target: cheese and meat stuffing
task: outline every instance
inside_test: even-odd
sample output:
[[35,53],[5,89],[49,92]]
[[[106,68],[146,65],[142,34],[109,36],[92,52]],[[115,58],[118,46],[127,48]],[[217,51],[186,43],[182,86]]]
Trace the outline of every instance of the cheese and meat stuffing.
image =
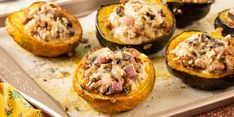
[[129,1],[116,8],[115,9],[110,15],[107,22],[106,22],[105,26],[110,30],[113,37],[124,43],[133,44],[140,44],[144,42],[158,38],[166,34],[170,28],[171,27],[167,20],[166,19],[166,14],[162,7],[161,6],[154,3],[148,3],[143,0],[129,0]]
[[178,45],[174,50],[170,51],[170,53],[174,53],[177,57],[173,59],[183,66],[187,68],[191,68],[204,73],[223,73],[223,71],[234,70],[234,39],[228,35],[223,40],[219,39],[213,38],[208,35],[204,34],[194,34],[186,40]]
[[25,25],[24,28],[30,35],[38,39],[46,41],[58,41],[73,36],[75,32],[71,22],[64,16],[57,11],[61,10],[62,9],[58,6],[54,4],[50,3],[45,3],[47,4],[44,4],[39,7],[30,9],[27,13],[27,17],[21,23]]
[[232,8],[228,10],[227,15],[226,15],[228,20],[230,23],[231,24],[234,26],[234,8]]
[[144,81],[147,76],[146,75],[145,66],[146,68],[146,61],[143,61],[140,57],[140,53],[136,50],[132,48],[120,50],[113,51],[108,48],[102,48],[98,50],[93,52],[92,52],[86,56],[86,60],[84,65],[82,66],[81,73],[83,73],[84,79],[86,83],[81,85],[83,89],[104,95],[109,95],[121,93],[127,94],[132,90],[133,90],[138,87],[141,82]]

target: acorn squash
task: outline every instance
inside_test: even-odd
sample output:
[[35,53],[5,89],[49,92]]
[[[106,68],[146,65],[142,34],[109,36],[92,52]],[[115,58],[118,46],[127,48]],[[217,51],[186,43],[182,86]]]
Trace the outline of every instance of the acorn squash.
[[[170,51],[176,48],[179,44],[183,42],[194,34],[206,34],[208,33],[197,31],[185,31],[187,32],[183,32],[177,36],[172,39],[169,43],[166,49],[166,64],[169,71],[172,74],[180,79],[186,84],[194,88],[196,88],[204,90],[211,90],[224,89],[234,85],[234,69],[230,70],[220,73],[213,72],[211,73],[204,72],[200,72],[190,68],[185,67],[177,62],[175,58],[176,58],[176,55],[174,53],[170,53]],[[222,39],[223,37],[221,34],[222,29],[217,29],[216,31],[210,34],[209,35],[209,36]],[[234,43],[232,40],[232,44],[234,45]]]
[[21,22],[27,17],[28,12],[34,8],[38,8],[42,5],[47,3],[43,2],[35,2],[30,6],[26,9],[15,12],[9,15],[6,20],[6,28],[8,32],[12,37],[20,46],[36,55],[40,56],[49,57],[55,57],[61,55],[67,54],[71,52],[75,49],[79,42],[79,41],[82,37],[82,29],[80,24],[76,17],[70,14],[65,10],[61,8],[61,10],[58,10],[58,14],[61,15],[66,18],[71,22],[71,24],[75,31],[73,36],[63,39],[60,41],[46,41],[42,40],[30,35],[25,29],[25,25]]
[[[133,50],[133,54],[135,52],[140,54],[139,58],[144,62],[147,64],[144,68],[147,75],[146,76],[143,81],[138,84],[137,87],[131,90],[126,93],[125,91],[123,92],[118,93],[109,95],[101,94],[94,91],[86,90],[85,86],[83,85],[85,84],[84,71],[83,72],[84,64],[88,61],[87,59],[89,54],[86,55],[80,62],[75,73],[73,81],[73,87],[74,89],[78,94],[80,96],[85,100],[87,101],[90,106],[99,111],[105,113],[114,113],[126,111],[132,109],[144,100],[150,93],[151,92],[154,85],[155,79],[155,74],[154,67],[150,59],[145,55],[139,52],[133,48],[129,48]],[[100,50],[100,48],[94,48],[90,53]]]
[[117,3],[113,4],[103,5],[98,9],[98,11],[96,19],[96,34],[100,44],[103,46],[106,46],[112,49],[114,49],[126,47],[131,47],[136,49],[141,52],[145,54],[152,54],[162,49],[167,43],[172,36],[175,30],[175,21],[173,16],[171,12],[167,7],[168,6],[164,4],[160,1],[162,0],[145,0],[145,1],[150,3],[154,3],[161,6],[165,12],[167,21],[168,21],[170,26],[167,32],[163,35],[157,38],[146,41],[148,42],[143,42],[139,44],[130,44],[121,42],[120,40],[116,38],[112,35],[110,30],[105,26],[106,21],[107,22],[109,15],[113,12],[115,8],[121,6],[122,3]]
[[207,0],[207,2],[200,3],[190,2],[186,2],[179,0],[167,0],[167,2],[168,6],[174,15],[174,16],[176,20],[176,25],[178,28],[182,28],[189,25],[193,22],[203,18],[204,17],[209,13],[211,4],[215,1],[213,0]]
[[229,34],[232,36],[234,36],[234,24],[230,23],[227,18],[226,15],[229,9],[227,9],[223,11],[219,13],[219,14],[215,20],[214,27],[215,25],[215,29],[216,28],[220,27],[223,28],[222,34],[225,36]]

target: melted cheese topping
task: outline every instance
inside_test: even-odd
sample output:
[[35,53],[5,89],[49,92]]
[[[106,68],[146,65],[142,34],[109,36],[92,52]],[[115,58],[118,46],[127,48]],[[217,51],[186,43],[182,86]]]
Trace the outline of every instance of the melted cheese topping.
[[71,22],[65,17],[58,13],[59,12],[57,11],[62,9],[58,6],[50,3],[46,3],[37,8],[34,8],[29,11],[27,16],[23,21],[22,23],[25,25],[25,29],[30,35],[42,40],[49,41],[53,41],[58,40],[65,39],[74,35],[75,32]]
[[156,4],[152,3],[148,3],[143,0],[129,0],[129,1],[121,6],[116,8],[113,13],[111,13],[106,24],[107,28],[109,28],[113,37],[120,40],[121,42],[131,44],[138,44],[163,36],[166,32],[167,34],[167,29],[165,29],[169,27],[169,25],[167,22],[165,12],[162,7]]
[[108,48],[103,48],[96,51],[92,52],[88,55],[84,66],[82,70],[84,70],[84,78],[87,84],[88,85],[84,86],[86,90],[93,91],[97,93],[105,95],[109,95],[119,93],[128,93],[132,90],[136,88],[146,77],[146,70],[145,72],[146,63],[142,61],[139,57],[139,52],[134,49],[129,49],[113,51]]
[[194,34],[186,40],[178,45],[174,50],[170,51],[170,53],[174,53],[177,57],[174,60],[185,67],[187,67],[203,72],[220,72],[220,73],[226,70],[234,70],[234,47],[232,43],[230,42],[234,39],[229,36],[226,37],[222,40],[213,38],[205,34]]

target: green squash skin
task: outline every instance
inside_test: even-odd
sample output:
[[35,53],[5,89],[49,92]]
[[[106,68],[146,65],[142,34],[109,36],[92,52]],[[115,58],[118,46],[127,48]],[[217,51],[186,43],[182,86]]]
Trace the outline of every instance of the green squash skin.
[[[192,24],[193,22],[203,18],[204,17],[209,13],[211,4],[214,2],[213,0],[208,3],[199,4],[185,3],[167,2],[168,6],[173,13],[176,20],[176,27],[179,28],[183,28],[187,26]],[[181,13],[176,12],[178,11],[174,11],[174,9],[179,9],[183,12]]]
[[230,75],[220,78],[209,78],[201,77],[194,75],[192,75],[188,73],[177,70],[174,67],[170,66],[170,64],[168,60],[167,55],[169,51],[168,48],[171,41],[173,41],[173,39],[171,39],[168,44],[165,51],[166,55],[166,66],[169,72],[176,77],[180,79],[181,79],[182,82],[193,88],[204,90],[208,91],[221,90],[228,88],[232,86],[234,86],[234,74]]
[[[115,43],[107,40],[101,31],[99,27],[98,20],[98,15],[99,15],[97,12],[96,21],[96,36],[101,46],[107,47],[113,50],[120,49],[125,47],[134,48],[143,53],[147,55],[153,54],[159,51],[166,46],[166,45],[171,38],[175,31],[176,25],[175,19],[173,17],[173,25],[170,31],[165,35],[157,39],[150,42],[144,43],[137,45],[120,44]],[[147,49],[144,47],[148,45],[151,45],[149,49],[148,47]],[[101,6],[100,10],[102,8]],[[110,5],[112,4],[107,4]],[[107,5],[102,5],[105,6]]]
[[[96,35],[98,39],[100,44],[105,47],[108,47],[113,50],[120,49],[125,47],[134,48],[143,53],[149,55],[155,53],[159,51],[165,46],[172,36],[175,30],[175,28],[166,35],[152,42],[140,44],[141,45],[130,45],[120,44],[114,43],[105,39],[101,32],[100,32],[98,27],[96,24],[97,32],[96,30]],[[146,49],[144,49],[144,46],[147,46],[147,44],[152,44],[152,46],[150,48]]]
[[225,89],[234,85],[234,75],[232,75],[220,78],[216,78],[210,79],[197,76],[193,75],[183,72],[177,70],[171,67],[168,62],[166,62],[167,68],[170,73],[180,79],[186,84],[191,87],[198,89],[210,91],[214,90]]
[[220,27],[223,28],[222,33],[223,36],[225,36],[229,34],[232,36],[234,36],[234,27],[231,26],[225,23],[219,18],[220,14],[226,11],[227,10],[220,12],[216,19],[215,18],[214,27],[216,28]]

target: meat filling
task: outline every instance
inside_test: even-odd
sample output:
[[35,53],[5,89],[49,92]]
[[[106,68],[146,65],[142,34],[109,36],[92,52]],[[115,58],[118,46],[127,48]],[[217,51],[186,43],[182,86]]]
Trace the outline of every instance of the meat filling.
[[118,7],[111,13],[106,23],[106,27],[110,30],[114,38],[118,39],[122,42],[132,44],[139,44],[143,42],[151,40],[162,36],[166,33],[167,33],[171,26],[169,24],[166,18],[165,12],[162,7],[156,4],[152,3],[148,3],[143,0],[130,0]]
[[113,51],[107,48],[103,48],[99,50],[90,54],[87,58],[87,59],[83,68],[84,78],[86,82],[87,86],[82,86],[87,90],[92,91],[99,94],[108,95],[120,93],[127,93],[134,89],[134,88],[138,86],[137,84],[138,84],[145,78],[144,63],[139,57],[139,53],[134,51],[137,51],[133,49],[129,49]]
[[187,67],[203,72],[207,72],[211,73],[213,72],[220,73],[226,70],[234,70],[234,47],[233,43],[234,39],[232,37],[228,36],[227,36],[222,40],[214,38],[211,37],[205,34],[195,34],[183,42],[178,45],[174,50],[170,51],[170,53],[174,53],[177,57],[175,59],[178,63],[185,67]]
[[32,36],[38,39],[40,39],[46,41],[52,41],[65,39],[74,35],[75,32],[71,22],[64,16],[57,11],[62,9],[60,7],[50,3],[46,3],[37,8],[30,9],[27,13],[27,17],[21,23],[25,25],[25,30]]

